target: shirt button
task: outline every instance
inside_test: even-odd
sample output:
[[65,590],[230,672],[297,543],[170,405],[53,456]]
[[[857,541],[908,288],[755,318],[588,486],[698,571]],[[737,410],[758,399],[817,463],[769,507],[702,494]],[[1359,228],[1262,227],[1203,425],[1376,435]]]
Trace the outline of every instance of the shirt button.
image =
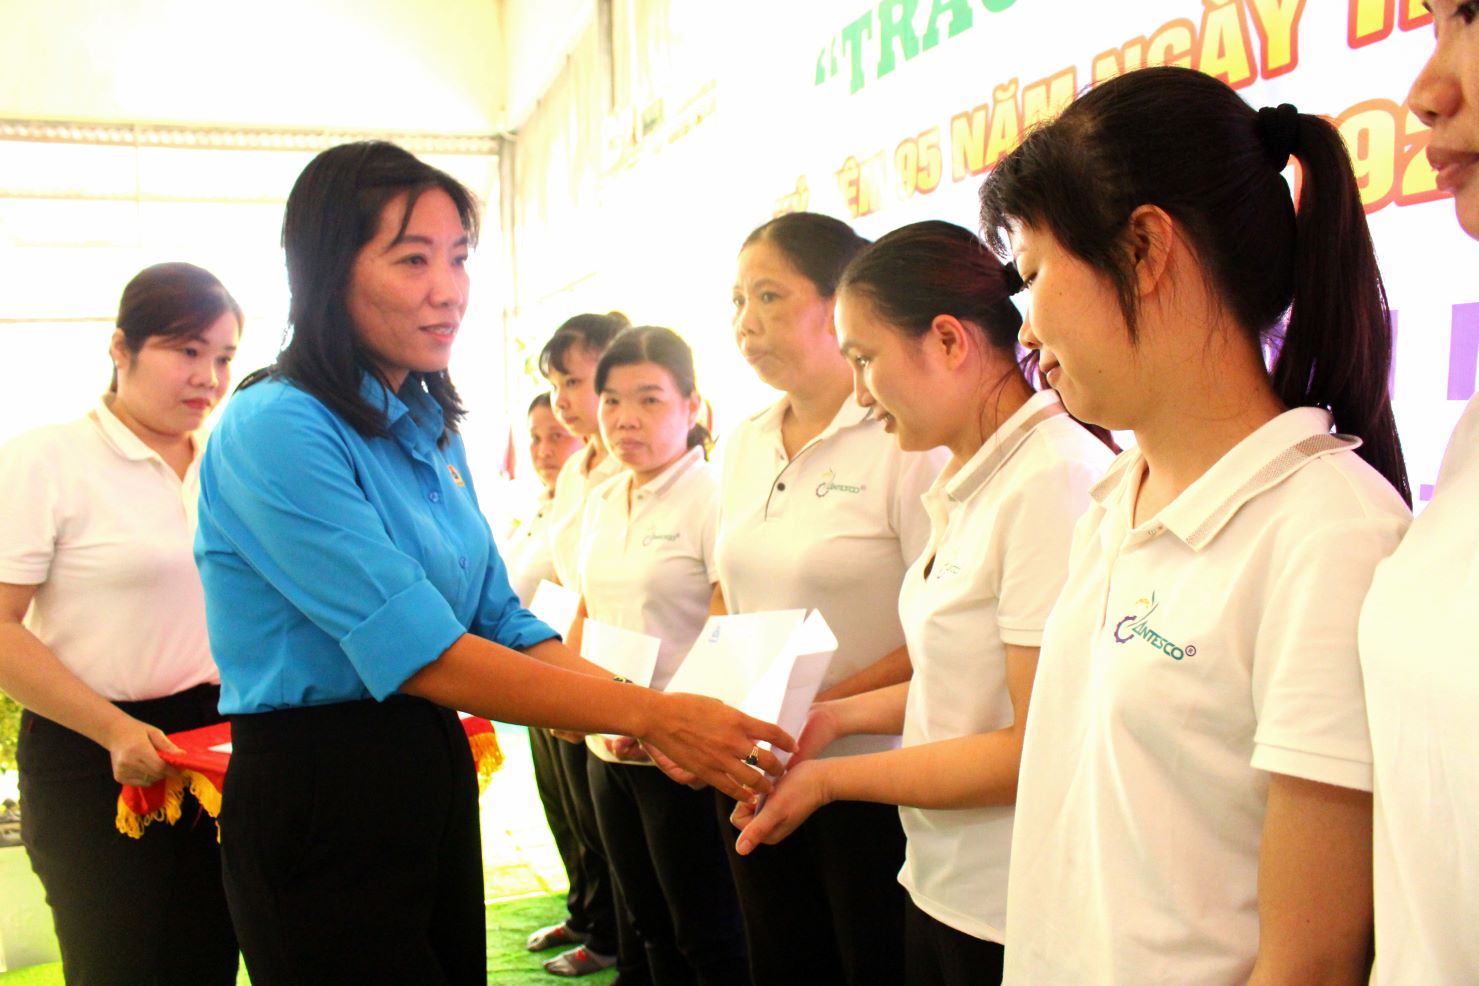
[[468,560],[465,556],[461,556],[458,560],[459,565],[462,569],[466,570],[468,566]]
[[783,482],[779,482],[777,485],[777,489],[780,491],[784,491],[786,488],[786,484]]
[[440,501],[440,495],[439,491],[433,490],[428,493],[428,498],[431,502],[436,503]]

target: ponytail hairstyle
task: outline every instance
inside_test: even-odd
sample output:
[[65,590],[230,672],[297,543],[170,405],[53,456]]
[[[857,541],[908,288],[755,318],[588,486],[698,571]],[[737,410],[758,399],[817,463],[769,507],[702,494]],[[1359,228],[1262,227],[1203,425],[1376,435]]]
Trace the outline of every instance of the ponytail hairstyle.
[[[123,348],[132,356],[136,356],[150,337],[183,338],[203,332],[228,312],[234,316],[239,331],[243,324],[243,310],[217,277],[202,268],[185,262],[167,262],[153,265],[142,270],[129,281],[122,293],[115,325],[123,334]],[[116,366],[107,392],[116,394],[118,372]]]
[[628,317],[620,311],[612,311],[605,314],[585,313],[573,316],[560,325],[540,352],[538,363],[541,374],[548,379],[554,372],[566,373],[565,355],[572,349],[578,347],[598,358],[617,335],[632,325]]
[[[1018,359],[1018,335],[1024,319],[1010,299],[1024,287],[1014,264],[1003,264],[975,233],[948,222],[932,220],[911,224],[892,231],[861,251],[844,271],[837,290],[865,297],[879,317],[897,331],[916,341],[928,333],[936,316],[947,314],[976,329],[987,347],[1017,366],[1030,384],[1037,378],[1035,350]],[[1113,450],[1119,451],[1107,429],[1079,422]],[[1011,380],[1009,374],[997,381],[997,393]]]
[[[603,391],[611,370],[617,367],[651,362],[669,372],[677,390],[684,399],[692,397],[696,389],[696,378],[691,348],[679,335],[669,328],[648,325],[625,329],[615,337],[600,358],[594,377],[596,393]],[[696,422],[687,435],[687,448],[703,446],[706,458],[714,443],[707,427]]]
[[847,265],[869,242],[840,220],[819,213],[797,212],[781,215],[754,229],[743,242],[741,250],[759,242],[767,243],[777,248],[796,271],[811,281],[822,298],[829,299],[835,296],[841,276]]
[[[282,233],[290,295],[289,318],[291,334],[271,369],[250,374],[237,389],[243,389],[272,374],[288,378],[317,398],[365,437],[387,437],[386,406],[375,407],[360,391],[362,375],[378,373],[348,312],[346,297],[356,256],[378,233],[382,211],[395,197],[406,196],[398,224],[403,234],[420,195],[437,188],[450,196],[471,245],[477,244],[478,208],[470,191],[455,179],[391,142],[368,141],[337,145],[318,154],[300,174],[287,198]],[[410,374],[408,379],[418,379],[444,412],[444,429],[438,444],[445,444],[466,412],[446,370]]]
[[861,251],[844,270],[836,288],[866,298],[880,317],[900,332],[914,339],[927,335],[936,316],[947,314],[978,328],[987,346],[1016,362],[1017,338],[1023,319],[1009,298],[1022,284],[1013,267],[1002,264],[975,234],[949,222],[933,220],[911,224],[890,232]]
[[[1132,340],[1136,332],[1136,296],[1132,264],[1123,238],[1131,212],[1145,204],[1161,207],[1183,229],[1219,302],[1236,323],[1277,349],[1270,374],[1275,395],[1288,407],[1319,406],[1330,410],[1337,430],[1363,439],[1358,454],[1386,478],[1410,504],[1411,495],[1387,387],[1392,339],[1386,297],[1348,153],[1332,124],[1287,105],[1254,111],[1226,84],[1189,68],[1155,67],[1129,72],[1087,91],[1055,120],[1033,130],[990,174],[979,191],[985,240],[1000,253],[1006,253],[1004,231],[1027,225],[1049,232],[1064,248],[1104,276],[1115,289]],[[1282,172],[1292,154],[1303,168],[1297,214]]]

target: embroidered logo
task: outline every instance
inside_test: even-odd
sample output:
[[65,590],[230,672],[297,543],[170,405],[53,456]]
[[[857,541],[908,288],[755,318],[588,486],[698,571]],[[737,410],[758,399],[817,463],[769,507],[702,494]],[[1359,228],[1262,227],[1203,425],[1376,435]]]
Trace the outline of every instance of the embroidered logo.
[[1120,644],[1125,644],[1138,637],[1177,661],[1197,655],[1197,648],[1195,644],[1178,645],[1152,628],[1149,623],[1151,615],[1158,609],[1158,603],[1153,592],[1151,597],[1138,599],[1133,611],[1118,622],[1113,633],[1114,640]]
[[644,536],[641,543],[644,548],[650,546],[657,541],[663,541],[672,542],[678,540],[679,533],[663,534],[658,534],[654,532]]
[[822,480],[815,489],[815,496],[820,499],[835,491],[852,494],[860,494],[866,489],[866,485],[856,485],[840,484],[835,482],[836,475],[834,470],[830,469],[822,475]]
[[456,486],[461,487],[465,487],[465,483],[459,471],[455,465],[448,463],[447,468]]
[[953,576],[960,575],[963,571],[961,566],[952,562],[940,562],[933,567],[930,574],[933,579],[940,579],[949,576]]

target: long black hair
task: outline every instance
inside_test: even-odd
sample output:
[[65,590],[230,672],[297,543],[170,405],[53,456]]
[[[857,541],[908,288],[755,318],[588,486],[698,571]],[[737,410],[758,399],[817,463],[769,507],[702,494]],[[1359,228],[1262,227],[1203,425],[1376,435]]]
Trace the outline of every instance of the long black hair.
[[[1087,91],[1051,123],[1040,126],[998,164],[980,188],[982,230],[993,248],[1005,253],[1004,232],[1024,224],[1050,232],[1064,248],[1103,275],[1114,286],[1132,338],[1136,328],[1136,299],[1131,262],[1123,237],[1132,211],[1147,203],[1165,210],[1184,230],[1221,304],[1240,326],[1280,345],[1271,372],[1273,390],[1286,407],[1321,406],[1331,411],[1337,429],[1363,439],[1359,453],[1411,503],[1410,489],[1387,387],[1392,338],[1386,297],[1348,152],[1332,124],[1287,105],[1255,111],[1224,83],[1188,68],[1154,67],[1127,73]],[[1303,168],[1297,213],[1282,172],[1292,154]]]
[[[398,196],[407,196],[400,224],[403,231],[421,194],[438,188],[452,199],[470,244],[476,244],[479,220],[475,198],[460,182],[390,142],[369,141],[338,145],[317,155],[298,177],[287,199],[282,234],[290,292],[290,336],[269,373],[284,376],[312,394],[367,438],[387,436],[386,407],[372,405],[359,391],[363,373],[376,373],[371,356],[361,342],[346,308],[346,293],[356,255],[376,235],[384,206]],[[444,412],[443,442],[455,431],[466,412],[446,370],[415,374]],[[250,386],[266,374],[258,372],[243,380],[241,387]]]

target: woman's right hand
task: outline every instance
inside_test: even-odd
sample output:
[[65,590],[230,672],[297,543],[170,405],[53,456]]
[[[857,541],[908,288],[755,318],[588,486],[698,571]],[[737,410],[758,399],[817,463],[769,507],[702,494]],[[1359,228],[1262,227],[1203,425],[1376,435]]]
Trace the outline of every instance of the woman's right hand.
[[736,841],[738,855],[748,855],[761,844],[777,845],[817,810],[831,801],[826,785],[824,768],[831,761],[798,763],[794,757],[788,765],[786,774],[776,785],[775,789],[758,812],[749,806],[737,804],[731,815],[731,824],[742,830]]
[[158,751],[181,752],[160,729],[123,714],[109,729],[107,747],[109,751],[115,780],[122,784],[137,786],[148,786],[177,771],[158,755]]
[[[653,758],[661,764],[664,758],[740,802],[751,803],[757,793],[768,793],[772,787],[767,775],[780,775],[782,765],[771,750],[760,746],[762,742],[785,751],[795,750],[795,741],[776,725],[758,720],[711,698],[692,694],[652,693],[656,700],[650,725],[640,740],[661,755]],[[757,763],[753,768],[744,760],[754,751]]]

